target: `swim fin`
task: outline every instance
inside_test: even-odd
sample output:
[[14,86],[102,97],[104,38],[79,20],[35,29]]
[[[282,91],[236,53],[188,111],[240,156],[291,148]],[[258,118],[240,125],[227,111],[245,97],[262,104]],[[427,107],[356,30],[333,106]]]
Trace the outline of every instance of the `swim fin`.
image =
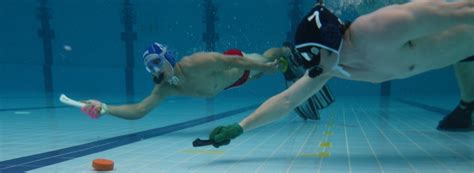
[[449,131],[469,131],[474,130],[473,128],[472,119],[472,115],[474,107],[474,102],[468,103],[461,101],[460,105],[457,106],[455,110],[454,110],[440,121],[437,128],[438,130]]

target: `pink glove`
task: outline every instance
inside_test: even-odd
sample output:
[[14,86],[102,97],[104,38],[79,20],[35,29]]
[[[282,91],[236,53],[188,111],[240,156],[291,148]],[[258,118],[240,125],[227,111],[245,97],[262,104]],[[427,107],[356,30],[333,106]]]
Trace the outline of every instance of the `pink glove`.
[[106,104],[99,102],[101,101],[93,100],[89,100],[85,102],[86,104],[87,105],[83,107],[82,106],[81,111],[86,114],[93,119],[98,119],[101,115],[106,113],[107,112],[107,108]]

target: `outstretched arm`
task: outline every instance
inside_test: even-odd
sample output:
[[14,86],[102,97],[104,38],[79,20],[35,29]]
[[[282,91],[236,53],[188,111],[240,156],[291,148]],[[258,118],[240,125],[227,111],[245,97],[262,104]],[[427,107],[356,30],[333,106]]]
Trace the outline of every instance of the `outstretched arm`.
[[[311,78],[306,74],[297,81],[289,88],[283,92],[267,100],[254,112],[249,116],[237,124],[237,123],[226,126],[220,126],[215,128],[209,136],[209,141],[204,142],[211,144],[217,148],[221,146],[229,144],[231,139],[236,138],[244,132],[269,123],[287,115],[291,110],[306,100],[323,87],[324,85],[332,76],[324,74],[314,79]],[[196,143],[202,142],[199,138]]]
[[313,95],[323,87],[332,76],[322,75],[314,79],[310,78],[306,73],[303,77],[298,80],[286,90],[279,94],[274,96],[266,101],[254,112],[239,123],[244,131],[250,130],[269,123],[287,115],[290,111]]
[[143,117],[149,112],[150,112],[155,105],[156,104],[158,104],[154,102],[160,102],[159,96],[154,95],[150,95],[145,98],[145,99],[138,103],[134,104],[123,105],[115,106],[108,106],[108,114],[119,118],[131,120],[139,119]]
[[139,119],[143,117],[147,114],[163,100],[164,100],[166,95],[164,93],[165,88],[160,88],[163,86],[157,85],[156,85],[151,94],[141,101],[141,102],[134,104],[115,106],[108,106],[108,111],[107,113],[113,116],[125,119],[133,120],[135,119]]

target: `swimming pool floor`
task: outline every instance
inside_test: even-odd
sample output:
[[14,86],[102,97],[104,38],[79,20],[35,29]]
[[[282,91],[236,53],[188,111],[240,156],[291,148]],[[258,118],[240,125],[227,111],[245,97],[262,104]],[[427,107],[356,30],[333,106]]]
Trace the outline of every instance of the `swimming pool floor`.
[[[255,130],[247,132],[226,146],[217,149],[210,147],[193,148],[191,144],[196,137],[205,138],[214,127],[239,121],[253,111],[263,99],[253,98],[215,99],[211,109],[203,99],[170,99],[143,119],[131,121],[110,117],[93,120],[82,114],[77,109],[63,106],[54,99],[44,98],[0,98],[0,173],[15,172],[48,173],[84,173],[95,172],[91,167],[91,161],[96,158],[107,158],[115,161],[114,173],[197,172],[211,173],[216,172],[347,172],[357,173],[387,172],[474,172],[474,132],[442,132],[435,129],[439,120],[457,104],[456,97],[423,97],[382,99],[375,97],[343,97],[336,100],[334,104],[322,112],[322,119],[318,121],[303,121],[294,113],[276,122]],[[124,103],[123,99],[111,99],[117,103]]]

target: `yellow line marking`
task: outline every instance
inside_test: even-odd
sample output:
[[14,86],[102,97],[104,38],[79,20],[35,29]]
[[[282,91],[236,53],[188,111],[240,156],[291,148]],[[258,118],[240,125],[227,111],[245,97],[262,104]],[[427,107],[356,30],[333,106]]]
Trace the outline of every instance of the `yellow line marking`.
[[330,136],[334,134],[332,131],[326,131],[322,133],[325,134],[323,135]]
[[190,154],[200,154],[209,155],[224,154],[224,151],[222,150],[200,150],[188,149],[186,150],[182,150],[181,153]]
[[332,143],[330,142],[321,142],[320,145],[320,147],[330,148],[332,145]]
[[315,157],[326,158],[331,156],[331,153],[329,152],[321,152],[319,153],[310,153],[300,154],[299,157]]

